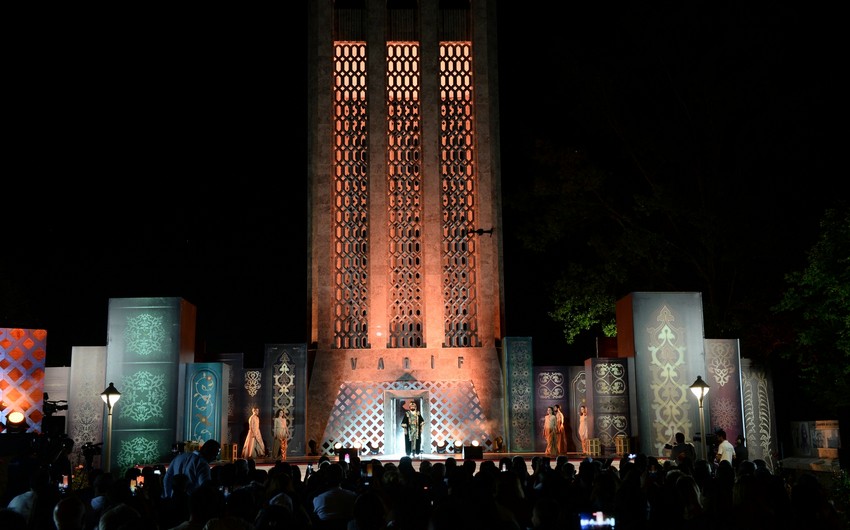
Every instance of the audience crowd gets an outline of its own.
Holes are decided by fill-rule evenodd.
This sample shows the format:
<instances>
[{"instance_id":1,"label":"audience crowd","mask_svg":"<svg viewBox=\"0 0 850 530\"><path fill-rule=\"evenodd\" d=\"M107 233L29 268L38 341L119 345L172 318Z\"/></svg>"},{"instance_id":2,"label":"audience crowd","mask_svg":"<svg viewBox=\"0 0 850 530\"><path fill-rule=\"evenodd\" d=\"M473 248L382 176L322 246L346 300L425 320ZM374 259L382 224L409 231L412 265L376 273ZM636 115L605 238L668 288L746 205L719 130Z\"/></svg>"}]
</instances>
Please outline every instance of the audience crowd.
<instances>
[{"instance_id":1,"label":"audience crowd","mask_svg":"<svg viewBox=\"0 0 850 530\"><path fill-rule=\"evenodd\" d=\"M845 528L842 517L815 476L808 473L785 477L770 471L764 461L742 461L734 468L726 461L717 466L705 460L660 461L644 454L617 462L586 458L576 467L564 457L504 457L499 460L461 460L449 455L445 459L420 461L418 470L408 456L396 464L373 459L338 462L322 456L315 470L302 477L299 467L280 460L270 469L258 468L250 458L213 465L210 478L194 490L187 475L175 474L170 497L164 494L162 468L131 468L117 475L92 468L85 487L62 492L44 469L32 472L28 490L14 495L0 512L1 530L169 530L263 530L267 529L318 530L528 530L579 529L581 518L614 518L617 529L665 529Z\"/></svg>"}]
</instances>

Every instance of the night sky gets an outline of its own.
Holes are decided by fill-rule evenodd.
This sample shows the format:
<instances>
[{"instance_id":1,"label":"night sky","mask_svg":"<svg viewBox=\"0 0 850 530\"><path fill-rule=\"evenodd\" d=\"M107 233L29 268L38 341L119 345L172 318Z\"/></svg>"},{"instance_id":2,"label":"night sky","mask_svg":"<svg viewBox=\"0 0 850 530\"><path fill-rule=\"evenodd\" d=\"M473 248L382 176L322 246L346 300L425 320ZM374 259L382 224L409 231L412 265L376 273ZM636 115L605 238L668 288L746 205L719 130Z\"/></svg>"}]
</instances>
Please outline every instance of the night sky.
<instances>
[{"instance_id":1,"label":"night sky","mask_svg":"<svg viewBox=\"0 0 850 530\"><path fill-rule=\"evenodd\" d=\"M214 353L245 352L249 363L260 361L264 344L307 341L305 70L306 43L304 17L242 12L203 13L168 18L122 14L111 24L22 23L20 46L12 53L4 122L8 136L0 201L3 213L0 270L0 326L48 329L48 367L69 364L71 347L105 345L108 298L160 296L182 297L198 307L198 351ZM738 297L723 304L745 304L748 289L778 294L784 273L801 268L815 237L821 212L834 201L836 66L838 32L829 31L834 17L811 12L807 6L771 4L766 9L732 3L651 6L635 3L621 12L609 5L559 4L558 12L515 10L516 2L500 2L500 46L502 179L505 196L521 196L532 174L540 175L540 150L578 154L609 177L604 204L624 206L649 187L671 190L671 196L723 215L718 237L735 243L727 260L748 266L735 269ZM587 344L569 345L549 318L546 279L559 265L584 253L582 243L541 254L531 253L518 242L524 213L505 201L504 227L507 336L533 336L539 363L577 364L590 354ZM670 290L702 291L704 286L685 275L670 280ZM646 289L638 283L621 294ZM578 231L593 233L592 223Z\"/></svg>"}]
</instances>

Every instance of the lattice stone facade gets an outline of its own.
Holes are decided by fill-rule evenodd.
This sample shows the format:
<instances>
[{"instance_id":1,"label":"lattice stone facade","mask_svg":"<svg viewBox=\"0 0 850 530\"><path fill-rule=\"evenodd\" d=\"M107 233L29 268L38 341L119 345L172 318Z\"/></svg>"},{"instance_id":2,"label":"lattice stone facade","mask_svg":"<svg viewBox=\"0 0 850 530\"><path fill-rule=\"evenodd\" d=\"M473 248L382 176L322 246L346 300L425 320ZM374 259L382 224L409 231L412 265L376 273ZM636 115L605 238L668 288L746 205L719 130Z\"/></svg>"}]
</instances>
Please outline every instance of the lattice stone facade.
<instances>
[{"instance_id":1,"label":"lattice stone facade","mask_svg":"<svg viewBox=\"0 0 850 530\"><path fill-rule=\"evenodd\" d=\"M494 1L445 4L436 0L413 3L347 2L338 6L331 0L310 2L308 115L310 247L311 370L305 435L308 440L338 439L347 433L334 419L345 400L341 393L347 381L371 381L375 393L403 381L418 381L428 400L440 385L468 385L475 390L488 437L504 436L504 391L500 361L503 324L501 254L501 211ZM480 421L465 415L456 421Z\"/></svg>"},{"instance_id":2,"label":"lattice stone facade","mask_svg":"<svg viewBox=\"0 0 850 530\"><path fill-rule=\"evenodd\" d=\"M483 411L474 386L468 381L427 382L403 381L375 383L370 381L353 381L343 383L333 408L333 412L320 445L327 451L338 441L349 447L359 441L365 445L369 441L384 452L395 453L403 452L402 430L399 423L401 404L412 397L425 396L426 406L421 411L426 422L423 430L422 447L423 452L432 452L439 441L462 440L467 445L476 439L485 447L491 447L495 436L488 431L490 426Z\"/></svg>"}]
</instances>

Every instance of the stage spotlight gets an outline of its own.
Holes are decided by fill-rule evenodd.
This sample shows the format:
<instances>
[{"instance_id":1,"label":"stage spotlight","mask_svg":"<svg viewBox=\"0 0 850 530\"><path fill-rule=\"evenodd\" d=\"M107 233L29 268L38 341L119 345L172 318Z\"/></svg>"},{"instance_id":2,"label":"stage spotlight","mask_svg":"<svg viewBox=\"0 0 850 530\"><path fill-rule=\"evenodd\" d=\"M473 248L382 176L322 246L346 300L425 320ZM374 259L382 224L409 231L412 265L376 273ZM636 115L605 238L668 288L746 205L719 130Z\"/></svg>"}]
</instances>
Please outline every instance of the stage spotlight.
<instances>
[{"instance_id":1,"label":"stage spotlight","mask_svg":"<svg viewBox=\"0 0 850 530\"><path fill-rule=\"evenodd\" d=\"M379 445L375 445L372 441L370 441L366 443L368 450L371 455L378 455L380 452L380 447Z\"/></svg>"},{"instance_id":2,"label":"stage spotlight","mask_svg":"<svg viewBox=\"0 0 850 530\"><path fill-rule=\"evenodd\" d=\"M334 452L335 454L339 454L342 452L343 444L340 442L336 442L333 446Z\"/></svg>"},{"instance_id":3,"label":"stage spotlight","mask_svg":"<svg viewBox=\"0 0 850 530\"><path fill-rule=\"evenodd\" d=\"M471 443L472 446L477 447L481 444L480 443L478 440L473 440Z\"/></svg>"},{"instance_id":4,"label":"stage spotlight","mask_svg":"<svg viewBox=\"0 0 850 530\"><path fill-rule=\"evenodd\" d=\"M463 447L463 442L460 440L455 440L453 444L453 452L457 454L458 454L462 453Z\"/></svg>"},{"instance_id":5,"label":"stage spotlight","mask_svg":"<svg viewBox=\"0 0 850 530\"><path fill-rule=\"evenodd\" d=\"M357 452L358 454L362 452L364 449L362 442L358 441L355 441L353 445L353 447Z\"/></svg>"},{"instance_id":6,"label":"stage spotlight","mask_svg":"<svg viewBox=\"0 0 850 530\"><path fill-rule=\"evenodd\" d=\"M445 454L447 449L447 442L444 440L436 444L436 449L438 454Z\"/></svg>"},{"instance_id":7,"label":"stage spotlight","mask_svg":"<svg viewBox=\"0 0 850 530\"><path fill-rule=\"evenodd\" d=\"M6 420L6 433L24 433L27 429L26 419L23 413L19 411L14 411L9 413Z\"/></svg>"}]
</instances>

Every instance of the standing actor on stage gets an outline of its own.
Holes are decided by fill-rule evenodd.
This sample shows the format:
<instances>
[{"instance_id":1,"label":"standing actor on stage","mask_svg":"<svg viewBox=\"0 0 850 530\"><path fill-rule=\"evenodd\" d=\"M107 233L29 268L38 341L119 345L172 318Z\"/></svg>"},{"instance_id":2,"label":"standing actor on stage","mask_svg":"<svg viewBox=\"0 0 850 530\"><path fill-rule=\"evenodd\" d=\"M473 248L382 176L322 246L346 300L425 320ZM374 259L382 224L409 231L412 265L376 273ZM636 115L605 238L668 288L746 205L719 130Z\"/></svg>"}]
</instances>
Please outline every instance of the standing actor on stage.
<instances>
[{"instance_id":1,"label":"standing actor on stage","mask_svg":"<svg viewBox=\"0 0 850 530\"><path fill-rule=\"evenodd\" d=\"M286 411L283 409L279 409L274 421L273 430L274 437L272 453L272 457L285 461L287 452L288 440L291 436L286 417Z\"/></svg>"},{"instance_id":2,"label":"standing actor on stage","mask_svg":"<svg viewBox=\"0 0 850 530\"><path fill-rule=\"evenodd\" d=\"M254 406L252 409L252 414L249 420L249 431L243 446L242 454L242 458L247 459L252 458L254 459L265 456L265 448L261 432L259 426L259 407Z\"/></svg>"},{"instance_id":3,"label":"standing actor on stage","mask_svg":"<svg viewBox=\"0 0 850 530\"><path fill-rule=\"evenodd\" d=\"M582 448L582 453L586 455L589 453L589 437L587 421L588 411L586 405L580 405L579 412L579 427L578 432Z\"/></svg>"},{"instance_id":4,"label":"standing actor on stage","mask_svg":"<svg viewBox=\"0 0 850 530\"><path fill-rule=\"evenodd\" d=\"M417 409L417 405L415 401L411 400L404 415L401 425L404 431L405 451L406 455L412 457L416 455L421 455L421 435L424 422L423 418Z\"/></svg>"}]
</instances>

